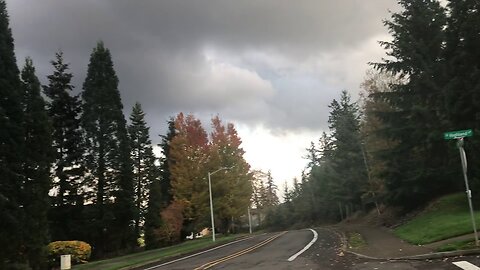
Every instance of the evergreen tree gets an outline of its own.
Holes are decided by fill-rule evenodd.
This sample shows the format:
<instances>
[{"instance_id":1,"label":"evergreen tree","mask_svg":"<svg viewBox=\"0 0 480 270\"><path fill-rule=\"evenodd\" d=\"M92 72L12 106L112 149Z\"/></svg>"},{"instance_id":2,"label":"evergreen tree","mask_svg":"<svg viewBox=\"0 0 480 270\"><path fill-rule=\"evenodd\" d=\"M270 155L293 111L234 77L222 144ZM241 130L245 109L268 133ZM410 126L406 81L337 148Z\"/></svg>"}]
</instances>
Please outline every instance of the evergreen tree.
<instances>
[{"instance_id":1,"label":"evergreen tree","mask_svg":"<svg viewBox=\"0 0 480 270\"><path fill-rule=\"evenodd\" d=\"M350 101L350 97L346 91L343 91L339 103L334 99L330 106L331 110L329 118L329 127L332 133L334 148L332 155L331 164L336 173L337 177L332 184L333 192L339 201L351 207L359 207L361 204L361 196L365 189L365 185L367 182L367 178L361 146L359 113L357 105Z\"/></svg>"},{"instance_id":2,"label":"evergreen tree","mask_svg":"<svg viewBox=\"0 0 480 270\"><path fill-rule=\"evenodd\" d=\"M168 122L168 131L166 135L161 135L162 140L160 144L163 156L160 161L159 171L160 177L152 182L149 189L149 195L148 206L145 217L145 243L147 249L154 249L169 244L159 232L160 228L165 225L165 221L163 221L161 213L172 203L173 199L171 188L171 166L176 163L171 154L171 144L176 133L175 121L172 117Z\"/></svg>"},{"instance_id":3,"label":"evergreen tree","mask_svg":"<svg viewBox=\"0 0 480 270\"><path fill-rule=\"evenodd\" d=\"M93 177L92 186L95 193L93 199L95 206L95 221L91 224L95 233L93 234L96 251L100 253L110 250L118 250L133 247L136 241L132 223L134 219L134 192L133 187L132 164L130 156L130 144L127 132L126 122L122 111L123 107L118 89L118 79L114 70L110 52L100 41L92 52L86 78L83 87L82 97L84 102L83 107L82 123L86 132L87 164L89 170Z\"/></svg>"},{"instance_id":4,"label":"evergreen tree","mask_svg":"<svg viewBox=\"0 0 480 270\"><path fill-rule=\"evenodd\" d=\"M309 161L309 162L307 166L308 169L312 169L314 166L318 166L319 164L320 155L319 151L316 146L314 142L310 142L310 147L306 149L307 151L307 155L303 158L305 159Z\"/></svg>"},{"instance_id":5,"label":"evergreen tree","mask_svg":"<svg viewBox=\"0 0 480 270\"><path fill-rule=\"evenodd\" d=\"M444 85L444 103L440 110L446 112L447 124L448 130L452 130L473 129L475 134L480 133L480 53L478 49L480 45L480 37L478 33L480 26L480 3L476 0L461 0L457 1L449 1L447 6L449 16L447 20L448 24L446 31L445 54L446 62L445 75L441 77L446 79ZM471 138L467 138L466 149L469 161L470 177L474 193L480 185L480 156L477 154L480 150L480 139L477 135ZM455 162L448 167L457 169L454 175L456 176L460 174L460 166L458 166L458 151L453 147L453 143L449 143L451 144L449 160Z\"/></svg>"},{"instance_id":6,"label":"evergreen tree","mask_svg":"<svg viewBox=\"0 0 480 270\"><path fill-rule=\"evenodd\" d=\"M307 170L302 175L302 193L300 199L310 202L311 216L325 220L333 220L330 215L331 210L336 208L335 202L330 188L334 182L335 177L333 177L327 173L331 168L333 146L333 142L330 136L323 132L316 146L312 141L310 148L306 150L309 151Z\"/></svg>"},{"instance_id":7,"label":"evergreen tree","mask_svg":"<svg viewBox=\"0 0 480 270\"><path fill-rule=\"evenodd\" d=\"M176 135L175 122L172 117L168 122L168 131L166 135L161 135L162 140L160 146L162 150L163 158L160 165L161 179L161 200L164 208L171 203L173 198L171 190L171 167L175 162L171 155L171 144L174 137Z\"/></svg>"},{"instance_id":8,"label":"evergreen tree","mask_svg":"<svg viewBox=\"0 0 480 270\"><path fill-rule=\"evenodd\" d=\"M292 193L288 186L288 183L286 182L285 181L283 191L283 195L284 203L291 203L292 199Z\"/></svg>"},{"instance_id":9,"label":"evergreen tree","mask_svg":"<svg viewBox=\"0 0 480 270\"><path fill-rule=\"evenodd\" d=\"M254 170L252 174L252 200L253 204L257 210L260 222L261 223L265 215L269 210L269 209L279 205L279 199L277 193L278 189L276 185L273 181L270 170L266 173L260 170Z\"/></svg>"},{"instance_id":10,"label":"evergreen tree","mask_svg":"<svg viewBox=\"0 0 480 270\"><path fill-rule=\"evenodd\" d=\"M5 269L9 263L12 263L19 259L21 241L21 230L18 229L23 227L21 216L22 216L20 191L22 187L21 184L25 181L22 169L22 165L24 161L24 140L22 124L23 122L23 113L21 103L22 94L19 73L14 52L14 42L11 31L9 27L9 19L5 1L0 0L0 98L0 173L1 177L0 190L0 229L0 268Z\"/></svg>"},{"instance_id":11,"label":"evergreen tree","mask_svg":"<svg viewBox=\"0 0 480 270\"><path fill-rule=\"evenodd\" d=\"M258 210L264 209L263 208L263 195L265 192L265 188L263 179L265 174L263 171L259 170L255 170L251 173L253 174L252 185L252 199L251 197L252 205Z\"/></svg>"},{"instance_id":12,"label":"evergreen tree","mask_svg":"<svg viewBox=\"0 0 480 270\"><path fill-rule=\"evenodd\" d=\"M333 155L334 148L334 144L332 136L326 134L328 133L324 132L323 131L322 135L319 140L319 148L320 156L318 160L319 165L323 165L332 159Z\"/></svg>"},{"instance_id":13,"label":"evergreen tree","mask_svg":"<svg viewBox=\"0 0 480 270\"><path fill-rule=\"evenodd\" d=\"M307 192L311 192L312 202L315 207L313 209L314 213L312 214L318 219L332 221L337 221L343 217L337 210L341 202L333 191L336 186L336 180L338 176L333 168L331 160L326 160L321 166L317 166L313 168L308 176L308 182L310 189L303 189ZM307 194L302 194L308 197Z\"/></svg>"},{"instance_id":14,"label":"evergreen tree","mask_svg":"<svg viewBox=\"0 0 480 270\"><path fill-rule=\"evenodd\" d=\"M278 188L274 182L271 173L270 169L266 175L265 191L266 193L264 197L264 204L266 207L270 207L275 206L279 204L279 199L277 194Z\"/></svg>"},{"instance_id":15,"label":"evergreen tree","mask_svg":"<svg viewBox=\"0 0 480 270\"><path fill-rule=\"evenodd\" d=\"M145 121L145 114L142 109L140 104L136 103L133 108L130 118L131 123L128 128L131 144L131 156L133 163L133 170L135 198L135 202L137 214L135 220L135 228L137 237L140 237L141 231L143 231L142 225L145 220L145 213L148 205L149 189L152 184L158 177L158 171L155 164L155 158L149 136L149 129Z\"/></svg>"},{"instance_id":16,"label":"evergreen tree","mask_svg":"<svg viewBox=\"0 0 480 270\"><path fill-rule=\"evenodd\" d=\"M145 215L145 239L146 249L153 249L158 248L166 244L161 238L158 233L158 231L164 223L162 219L161 212L165 208L162 202L163 195L162 192L161 184L159 179L155 179L151 184L149 188L149 195L148 206L147 211Z\"/></svg>"},{"instance_id":17,"label":"evergreen tree","mask_svg":"<svg viewBox=\"0 0 480 270\"><path fill-rule=\"evenodd\" d=\"M386 101L391 110L377 114L385 125L384 134L385 138L396 141L397 145L388 151L384 151L383 156L387 169L385 173L386 185L389 191L390 202L410 208L415 207L440 194L450 191L452 187L451 174L446 170L448 162L447 149L441 133L446 130L445 123L445 118L440 105L442 101L442 87L444 63L442 59L444 44L444 29L446 25L446 18L445 11L437 1L431 0L418 1L410 0L402 0L398 3L404 8L401 12L393 14L391 20L385 23L393 37L393 41L382 43L391 59L376 64L377 67L403 79L401 83L393 85L391 91L377 94L376 99Z\"/></svg>"},{"instance_id":18,"label":"evergreen tree","mask_svg":"<svg viewBox=\"0 0 480 270\"><path fill-rule=\"evenodd\" d=\"M72 96L71 93L75 87L71 84L72 75L69 71L69 64L63 62L63 52L60 51L55 54L55 59L51 63L54 69L53 74L47 76L48 81L48 85L43 86L44 93L49 99L48 108L48 112L53 124L53 144L56 151L53 170L54 184L56 191L56 195L53 201L58 211L62 212L62 219L64 218L66 207L74 205L82 206L84 201L84 195L82 191L84 183L85 166L83 162L84 146L83 136L80 124L81 104L79 96ZM81 214L77 212L76 215Z\"/></svg>"},{"instance_id":19,"label":"evergreen tree","mask_svg":"<svg viewBox=\"0 0 480 270\"><path fill-rule=\"evenodd\" d=\"M475 0L448 1L448 8L450 16L448 18L448 26L446 29L446 43L445 56L447 60L448 69L446 70L448 78L445 88L445 104L443 109L447 111L449 123L452 129L474 128L480 118L479 88L480 90L480 52L477 50L480 45L480 38L477 31L480 27L480 3Z\"/></svg>"},{"instance_id":20,"label":"evergreen tree","mask_svg":"<svg viewBox=\"0 0 480 270\"><path fill-rule=\"evenodd\" d=\"M40 94L40 83L35 74L35 69L31 59L27 57L25 65L21 73L24 89L24 93L22 102L25 119L23 124L25 133L25 161L23 167L25 178L22 188L23 221L22 228L23 233L22 252L26 258L25 259L33 269L42 269L45 265L46 256L44 247L48 244L49 238L47 214L50 205L48 192L51 186L50 169L53 153L51 133L51 124L45 109L45 103Z\"/></svg>"}]
</instances>

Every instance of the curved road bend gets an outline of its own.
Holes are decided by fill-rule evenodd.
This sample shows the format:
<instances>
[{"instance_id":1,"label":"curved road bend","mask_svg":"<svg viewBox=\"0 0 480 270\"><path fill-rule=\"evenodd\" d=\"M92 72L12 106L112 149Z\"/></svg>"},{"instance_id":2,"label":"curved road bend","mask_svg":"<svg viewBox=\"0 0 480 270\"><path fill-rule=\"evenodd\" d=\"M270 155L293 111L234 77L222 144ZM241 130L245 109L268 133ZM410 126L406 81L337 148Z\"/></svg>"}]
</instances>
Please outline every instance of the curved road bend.
<instances>
[{"instance_id":1,"label":"curved road bend","mask_svg":"<svg viewBox=\"0 0 480 270\"><path fill-rule=\"evenodd\" d=\"M243 241L214 250L183 260L172 263L146 268L149 270L162 270L169 269L173 270L194 269L271 269L277 270L288 269L310 269L305 267L314 264L309 259L303 258L301 254L294 260L289 263L288 259L301 250L312 241L314 235L311 230L306 230L292 231L259 235Z\"/></svg>"},{"instance_id":2,"label":"curved road bend","mask_svg":"<svg viewBox=\"0 0 480 270\"><path fill-rule=\"evenodd\" d=\"M339 236L330 230L323 228L317 228L318 240L307 250L291 262L287 260L301 250L313 240L314 234L309 229L279 233L274 233L255 236L249 239L226 246L189 258L169 264L161 263L157 266L147 268L143 270L188 269L231 269L235 270L246 269L273 270L298 269L341 270L390 270L394 269L401 270L480 270L480 256L472 256L445 258L434 260L422 260L398 261L362 259L350 254L344 254L340 248L341 244Z\"/></svg>"}]
</instances>

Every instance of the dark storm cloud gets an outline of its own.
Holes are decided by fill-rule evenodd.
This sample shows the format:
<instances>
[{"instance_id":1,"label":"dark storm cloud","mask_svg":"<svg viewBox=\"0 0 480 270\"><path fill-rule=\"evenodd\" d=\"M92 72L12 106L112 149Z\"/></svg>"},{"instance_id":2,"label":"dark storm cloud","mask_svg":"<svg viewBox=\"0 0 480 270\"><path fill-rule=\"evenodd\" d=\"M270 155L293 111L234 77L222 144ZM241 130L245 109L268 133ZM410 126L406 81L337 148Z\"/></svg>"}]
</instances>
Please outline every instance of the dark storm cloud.
<instances>
[{"instance_id":1,"label":"dark storm cloud","mask_svg":"<svg viewBox=\"0 0 480 270\"><path fill-rule=\"evenodd\" d=\"M317 129L325 127L328 110L326 106L342 89L358 88L358 78L364 74L364 65L369 59L368 44L375 44L375 38L386 32L380 21L388 16L387 8L395 9L395 0L292 1L286 0L255 0L250 1L224 0L187 1L179 0L162 1L92 0L7 0L19 64L26 55L33 57L41 80L52 71L49 62L58 48L64 50L66 58L71 64L77 90L81 89L91 51L97 41L102 39L111 51L120 81L120 88L127 116L135 100L141 102L147 114L149 123L152 127L152 135L164 132L168 117L182 111L209 116L218 113L227 119L253 125L260 123L272 129ZM351 73L359 74L351 78Z\"/></svg>"}]
</instances>

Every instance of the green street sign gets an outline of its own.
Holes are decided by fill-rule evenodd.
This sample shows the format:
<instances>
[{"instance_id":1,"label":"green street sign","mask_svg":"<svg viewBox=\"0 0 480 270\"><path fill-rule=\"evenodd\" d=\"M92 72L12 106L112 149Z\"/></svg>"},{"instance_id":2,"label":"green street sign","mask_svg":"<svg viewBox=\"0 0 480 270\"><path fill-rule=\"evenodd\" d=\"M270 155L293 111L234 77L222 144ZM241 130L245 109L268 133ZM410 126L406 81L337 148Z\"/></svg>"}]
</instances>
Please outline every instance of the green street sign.
<instances>
[{"instance_id":1,"label":"green street sign","mask_svg":"<svg viewBox=\"0 0 480 270\"><path fill-rule=\"evenodd\" d=\"M473 136L473 132L472 129L467 129L469 130L463 130L447 132L444 133L444 139L447 140L456 139Z\"/></svg>"}]
</instances>

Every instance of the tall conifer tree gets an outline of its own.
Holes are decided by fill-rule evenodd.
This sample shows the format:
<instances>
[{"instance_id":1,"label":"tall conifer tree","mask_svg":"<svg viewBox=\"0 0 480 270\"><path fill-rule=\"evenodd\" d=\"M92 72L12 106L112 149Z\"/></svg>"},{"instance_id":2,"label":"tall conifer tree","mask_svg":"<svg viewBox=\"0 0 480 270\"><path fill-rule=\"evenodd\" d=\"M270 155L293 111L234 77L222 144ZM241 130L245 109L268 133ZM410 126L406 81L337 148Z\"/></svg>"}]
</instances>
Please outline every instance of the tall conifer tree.
<instances>
[{"instance_id":1,"label":"tall conifer tree","mask_svg":"<svg viewBox=\"0 0 480 270\"><path fill-rule=\"evenodd\" d=\"M444 91L444 103L442 109L446 114L448 130L452 130L473 129L475 134L480 134L480 37L479 33L480 25L480 3L476 0L450 0L447 6L449 12L448 23L446 30L445 55L446 61ZM480 185L480 156L476 153L480 153L480 140L478 135L467 139L465 150L466 149L469 159L469 169L473 186L472 190L475 192ZM458 162L458 153L452 146L450 160L455 161L450 167L457 168L456 176L460 173ZM479 195L474 194L474 197Z\"/></svg>"},{"instance_id":2,"label":"tall conifer tree","mask_svg":"<svg viewBox=\"0 0 480 270\"><path fill-rule=\"evenodd\" d=\"M176 164L171 155L171 144L176 132L174 119L172 117L168 122L168 130L166 135L161 135L162 140L160 144L163 156L160 161L159 171L160 177L152 182L149 189L149 197L148 206L145 218L145 242L147 250L160 247L166 244L162 237L158 234L158 230L164 225L164 221L162 219L161 212L169 206L173 200L171 188L171 176L170 165Z\"/></svg>"},{"instance_id":3,"label":"tall conifer tree","mask_svg":"<svg viewBox=\"0 0 480 270\"><path fill-rule=\"evenodd\" d=\"M80 123L81 105L79 96L73 96L71 92L73 91L74 87L71 83L72 75L69 71L69 64L65 63L63 57L63 52L60 51L55 54L55 59L51 63L54 69L53 74L47 76L48 81L48 85L43 86L45 95L50 99L48 106L48 112L54 127L53 134L54 146L56 150L55 163L53 175L55 179L55 187L57 191L54 201L54 206L75 205L83 205L82 187L83 183L85 170L83 162L84 145Z\"/></svg>"},{"instance_id":4,"label":"tall conifer tree","mask_svg":"<svg viewBox=\"0 0 480 270\"><path fill-rule=\"evenodd\" d=\"M381 42L391 58L375 65L379 68L403 79L401 83L393 85L391 91L376 94L377 98L386 102L392 109L378 114L385 125L384 134L386 138L399 142L396 146L383 153L387 168L385 177L389 195L390 202L410 208L415 207L442 193L450 191L452 186L451 175L445 170L448 166L447 146L442 138L442 133L449 128L445 126L445 118L441 109L442 99L442 83L445 78L443 71L444 67L443 54L446 20L445 11L437 0L402 0L398 3L404 8L401 12L393 14L391 20L385 23L393 37L392 42Z\"/></svg>"},{"instance_id":5,"label":"tall conifer tree","mask_svg":"<svg viewBox=\"0 0 480 270\"><path fill-rule=\"evenodd\" d=\"M346 91L342 91L340 101L333 100L330 106L331 110L328 122L332 135L334 148L332 154L331 161L332 168L336 171L336 176L332 183L333 193L337 200L347 205L355 207L359 207L361 204L360 198L365 189L367 178L366 170L364 164L361 146L359 113L357 104L350 101L350 96Z\"/></svg>"},{"instance_id":6,"label":"tall conifer tree","mask_svg":"<svg viewBox=\"0 0 480 270\"><path fill-rule=\"evenodd\" d=\"M162 202L162 191L161 186L160 179L155 179L151 184L149 188L149 194L148 207L145 216L145 244L147 249L153 249L161 247L164 243L161 238L158 234L158 230L162 227L163 223L161 213L165 207Z\"/></svg>"},{"instance_id":7,"label":"tall conifer tree","mask_svg":"<svg viewBox=\"0 0 480 270\"><path fill-rule=\"evenodd\" d=\"M130 118L131 123L128 128L131 144L131 156L133 164L135 199L135 203L137 214L135 218L135 229L138 238L143 230L143 225L145 220L145 216L148 204L149 193L149 189L154 181L157 181L158 177L158 170L155 164L156 159L154 155L149 134L149 129L145 121L145 114L142 109L141 105L137 102L134 106L131 113Z\"/></svg>"},{"instance_id":8,"label":"tall conifer tree","mask_svg":"<svg viewBox=\"0 0 480 270\"><path fill-rule=\"evenodd\" d=\"M52 129L45 107L45 103L40 94L40 83L35 74L35 69L31 59L27 57L25 65L21 73L21 77L23 82L24 92L22 102L25 119L23 124L25 133L25 162L23 167L25 175L25 179L22 190L22 202L24 214L23 227L22 253L26 257L25 259L33 269L42 269L45 265L46 254L44 252L44 247L48 244L49 238L47 214L50 206L49 197L48 193L51 186L50 169L53 153L51 133Z\"/></svg>"},{"instance_id":9,"label":"tall conifer tree","mask_svg":"<svg viewBox=\"0 0 480 270\"><path fill-rule=\"evenodd\" d=\"M22 93L21 88L18 69L14 52L14 42L11 31L9 27L9 19L5 1L0 0L0 102L0 174L2 179L0 185L0 229L0 268L6 268L8 264L18 259L20 241L21 215L21 205L20 196L21 184L24 180L22 169L24 158L23 153L24 143L23 128L22 130L23 115L21 103L21 97Z\"/></svg>"},{"instance_id":10,"label":"tall conifer tree","mask_svg":"<svg viewBox=\"0 0 480 270\"><path fill-rule=\"evenodd\" d=\"M78 238L86 234L83 229L83 206L85 199L85 175L86 171L83 156L85 150L83 133L80 122L81 106L80 96L71 94L74 88L71 82L73 76L69 71L69 64L65 63L63 57L63 52L60 51L55 54L55 59L51 61L53 68L53 73L47 76L48 84L43 86L43 90L49 101L47 105L49 115L53 125L53 130L52 134L55 151L52 174L53 181L53 187L56 192L52 201L53 207L50 216L51 220L52 236L53 240L60 240Z\"/></svg>"},{"instance_id":11,"label":"tall conifer tree","mask_svg":"<svg viewBox=\"0 0 480 270\"><path fill-rule=\"evenodd\" d=\"M164 157L163 158L160 165L161 179L161 200L164 208L171 203L173 198L171 190L171 167L175 162L171 155L171 145L172 141L176 134L175 123L174 119L172 117L168 122L168 130L166 135L161 135L162 140L160 145Z\"/></svg>"},{"instance_id":12,"label":"tall conifer tree","mask_svg":"<svg viewBox=\"0 0 480 270\"><path fill-rule=\"evenodd\" d=\"M98 251L117 250L132 247L136 241L132 224L134 217L134 198L132 168L130 156L130 143L128 137L125 118L122 111L123 107L118 88L118 79L114 70L110 52L100 41L92 52L86 78L83 87L82 97L84 102L83 109L82 122L86 133L87 165L94 178L92 182L92 186L95 193L93 198L96 210L94 228L95 245Z\"/></svg>"},{"instance_id":13,"label":"tall conifer tree","mask_svg":"<svg viewBox=\"0 0 480 270\"><path fill-rule=\"evenodd\" d=\"M478 49L480 45L480 38L478 33L480 26L480 3L476 0L453 0L448 3L449 14L448 21L448 26L446 29L446 45L445 56L447 60L448 67L447 72L448 80L445 87L445 105L443 109L448 112L449 125L454 129L472 128L475 127L480 119L480 87L480 53Z\"/></svg>"}]
</instances>

